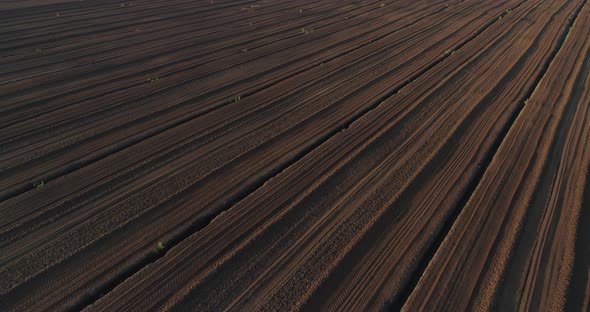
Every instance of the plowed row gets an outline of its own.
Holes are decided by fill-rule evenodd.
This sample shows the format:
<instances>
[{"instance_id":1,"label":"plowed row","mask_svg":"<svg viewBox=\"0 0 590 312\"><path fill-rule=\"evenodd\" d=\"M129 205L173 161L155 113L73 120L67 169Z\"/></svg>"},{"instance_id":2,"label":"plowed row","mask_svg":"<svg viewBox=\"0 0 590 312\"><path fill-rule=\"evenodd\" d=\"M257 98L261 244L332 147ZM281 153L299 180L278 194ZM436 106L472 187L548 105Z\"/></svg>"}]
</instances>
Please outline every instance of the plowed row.
<instances>
[{"instance_id":1,"label":"plowed row","mask_svg":"<svg viewBox=\"0 0 590 312\"><path fill-rule=\"evenodd\" d=\"M590 143L590 53L590 5L583 1L500 0L294 1L47 1L0 1L0 311L83 309L94 310L265 310L310 309L359 310L387 308L397 310L584 310L589 308L590 291L588 235Z\"/></svg>"}]
</instances>

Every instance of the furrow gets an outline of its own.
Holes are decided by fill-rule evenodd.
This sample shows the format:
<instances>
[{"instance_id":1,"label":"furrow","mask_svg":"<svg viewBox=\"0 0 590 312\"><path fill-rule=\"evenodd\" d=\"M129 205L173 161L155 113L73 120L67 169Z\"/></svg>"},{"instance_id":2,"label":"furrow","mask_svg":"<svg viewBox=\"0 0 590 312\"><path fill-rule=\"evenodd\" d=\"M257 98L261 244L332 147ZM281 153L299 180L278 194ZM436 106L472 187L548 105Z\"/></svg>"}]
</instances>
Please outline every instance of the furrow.
<instances>
[{"instance_id":1,"label":"furrow","mask_svg":"<svg viewBox=\"0 0 590 312\"><path fill-rule=\"evenodd\" d=\"M23 134L23 127L14 127L12 131L4 130L5 136L16 142L12 148L4 144L5 152L2 186L2 198L5 199L30 190L41 181L47 182L150 138L186 123L232 103L227 101L233 96L243 98L260 92L312 69L320 67L322 63L347 56L371 44L366 37L347 38L348 45L344 46L337 34L333 34L334 41L329 42L330 46L326 49L312 52L313 57L293 53L288 50L282 51L282 56L296 59L285 64L283 58L273 60L279 67L274 69L264 57L248 66L256 69L259 64L264 63L266 72L252 77L252 71L237 67L241 80L229 82L225 79L232 76L232 71L227 71L223 74L217 73L215 79L208 78L161 91L150 96L144 92L151 85L143 83L136 91L128 89L109 94L110 99L103 98L93 104L99 111L93 113L101 119L92 119L93 108L83 105L75 105L69 112L59 111L54 114L58 121L47 116L39 117L53 131L38 131L35 139L18 139L11 134ZM371 33L374 42L387 38L391 40L392 34L396 34L415 23L411 18L422 14L407 15L405 19L385 22L394 29L382 28L375 32L367 32L366 28L358 26L357 29L366 35ZM102 100L106 100L110 103L119 103L121 95L127 101L125 105L117 105L115 110L106 110ZM58 120L63 120L64 129L56 133L59 128ZM83 111L83 115L73 119L71 114L78 114ZM35 126L36 122L32 119L27 126ZM193 90L191 85L197 86L198 90ZM219 87L224 80L227 85ZM215 70L216 66L212 66L211 71ZM174 84L176 79L169 79ZM192 76L190 72L184 75ZM372 27L382 26L377 24Z\"/></svg>"},{"instance_id":2,"label":"furrow","mask_svg":"<svg viewBox=\"0 0 590 312\"><path fill-rule=\"evenodd\" d=\"M244 147L238 149L228 146L225 150L219 148L225 145L224 141L218 140L219 154L207 155L210 160L203 162L203 158L195 158L195 153L180 157L176 162L177 170L169 165L161 170L152 172L133 183L123 180L126 190L117 190L111 185L97 193L96 191L86 195L97 196L98 200L94 200L89 197L83 198L78 202L72 203L72 199L65 198L59 199L55 196L63 196L58 189L67 187L70 191L73 184L82 189L86 188L85 184L76 182L72 184L73 180L60 179L60 183L52 183L29 194L6 202L6 208L21 202L23 207L35 207L34 203L49 203L48 208L58 208L49 213L69 213L66 218L59 215L43 215L37 220L42 222L36 225L27 223L15 222L13 226L8 227L9 233L5 232L4 238L5 246L12 245L25 247L13 249L3 260L7 267L12 267L11 263L15 264L22 263L20 259L16 261L15 255L28 251L29 255L24 257L31 257L35 258L37 253L51 254L55 251L61 252L75 246L85 246L81 253L77 251L73 254L66 254L67 258L51 265L51 270L40 272L13 291L9 295L16 303L22 295L34 293L40 296L46 295L50 292L68 294L67 297L51 296L44 297L55 302L54 304L74 304L85 300L86 296L93 296L95 285L108 284L122 274L125 274L125 269L143 261L151 254L152 246L159 240L158 236L165 242L171 241L181 232L219 212L223 207L227 207L233 199L239 198L241 192L249 189L247 185L256 185L265 181L267 177L277 172L291 161L300 157L299 153L306 153L306 148L313 147L317 142L321 142L330 136L333 130L342 126L335 126L334 122L327 122L319 132L317 126L331 118L339 124L346 126L348 120L353 120L361 110L357 108L353 109L359 102L351 101L349 105L348 112L343 115L333 114L339 110L344 114L343 106L346 102L322 111L314 118L300 124L301 128L293 129L286 128L286 133L267 142L259 148L253 149L244 155L209 173L203 172L206 167L207 162L224 160L217 155L228 155L226 157L237 157L230 154L241 151ZM369 68L360 64L356 65L357 70L363 70L366 74L380 67L381 75L387 74L377 81L373 82L373 87L363 87L358 91L348 88L343 88L342 83L337 84L336 76L326 81L334 84L332 88L341 90L343 96L352 91L355 98L362 99L367 99L368 91L373 93L377 90L382 90L377 94L373 95L372 99L379 99L380 94L390 92L392 82L397 81L399 85L415 79L412 75L416 73L408 64L406 69L390 72L392 68L383 68L383 64L389 64L395 68L395 64L388 60L379 58L379 62L371 64ZM121 259L113 262L118 268L115 274L109 272L105 275L97 271L83 274L73 273L71 269L77 267L76 263L83 259L95 259L95 255L103 254L104 247L109 248L108 256ZM435 30L423 31L422 36L434 44L429 57L440 58L445 46L440 46L443 41L437 43L437 40L444 39L448 45L450 37L458 45L464 40L471 37L473 29L466 28L456 33L440 34L438 38L432 34ZM485 11L474 24L473 19L466 15L450 12L443 13L452 16L466 24L486 26L491 16L497 16L504 10L500 7L502 3L492 4L481 2L465 3L465 8L471 8L476 3L489 9L493 8L497 13ZM153 231L155 241L136 240L129 235L151 223L156 220L160 220L154 223L163 226L150 227ZM105 170L88 167L81 169L78 176L91 183L97 183L97 175L103 174ZM68 285L59 286L55 283L51 283L51 287L44 288L39 282L48 281L54 281L54 277L67 275L83 283L78 285L76 281L68 280ZM119 169L111 168L112 164L119 164L126 167L126 162L131 161L138 165L145 164L133 160L124 155L119 155L119 160L110 158L108 163L104 161L105 169L115 171ZM333 66L337 67L346 64L347 60L336 59L332 62L326 63L324 67L317 68L315 72L308 75L316 75L321 72L330 73L329 68ZM424 49L419 46L420 41L414 36L409 36L413 32L408 32L406 39L399 39L408 41L408 47L413 46L417 49ZM59 250L54 249L45 243L41 243L38 238L43 238L46 242L55 241L66 242L67 246L63 245ZM314 100L308 104L316 105L325 101L313 93L300 94ZM195 205L191 201L200 196L202 200L200 206L207 209L202 210L196 207L190 210L181 208ZM117 250L107 246L114 241L118 241L126 246L124 250ZM226 194L220 197L208 190L219 187L224 186ZM250 96L230 109L235 112L235 107L246 107L249 100L256 102ZM76 289L79 293L84 287L88 287L89 293L74 295L65 288ZM379 41L374 43L372 47L367 46L366 50L357 53L366 53L371 48L388 43ZM239 173L230 181L224 178L229 171ZM424 68L428 67L430 58L418 59ZM268 125L272 129L283 123L280 119ZM173 191L171 199L167 194L164 198L162 188ZM102 235L107 234L109 235L97 240L96 231L105 231ZM365 84L359 75L359 80L354 83L361 87ZM202 147L198 153L202 153L211 149L213 145L209 147ZM234 134L235 139L243 138L244 132ZM414 26L417 30L423 28L428 24L424 23ZM177 129L178 133L192 133L186 129ZM301 98L294 98L293 103L306 103L306 101L301 102ZM129 251L135 248L138 252L129 257ZM201 122L187 126L208 126ZM200 164L201 168L197 167L191 168L191 164L187 160L195 164ZM16 241L24 243L23 239L30 242L26 247ZM92 282L88 282L89 274L95 276ZM403 57L416 57L416 54L409 53ZM261 135L253 132L251 138L257 138ZM207 178L195 183L195 177ZM241 173L239 168L253 168ZM57 198L58 202L51 203L51 197ZM19 265L21 271L31 269ZM223 136L224 140L230 140L232 136ZM48 302L36 302L40 305L49 304ZM271 166L259 171L265 164ZM112 192L108 195L99 193L106 191ZM75 270L88 268L86 263L84 267L79 267ZM64 275L63 268L71 272ZM221 112L218 114L226 114L230 111L229 107L226 112ZM158 142L168 142L158 137ZM21 214L22 210L9 212ZM211 124L218 125L218 123L211 119ZM286 148L286 141L293 147ZM131 155L139 155L133 151L129 151ZM325 94L326 99L330 99L330 94ZM314 134L314 139L310 140L310 134ZM41 221L52 219L51 223ZM118 195L111 193L115 190L118 191ZM349 56L356 58L362 54ZM103 269L107 270L105 265L100 265ZM451 23L455 21L451 19L446 23ZM272 109L281 108L272 105ZM95 230L87 232L91 227ZM289 108L286 104L282 109ZM78 208L71 210L76 207L84 207L84 209ZM60 236L65 240L56 239ZM64 223L56 221L62 219ZM32 291L32 287L36 288L36 291ZM284 117L294 116L289 114ZM100 257L103 261L107 258ZM374 76L379 72L373 72ZM376 103L372 101L366 104ZM179 187L184 184L188 186ZM167 219L174 216L174 219ZM123 235L118 240L119 235ZM119 263L124 260L124 264Z\"/></svg>"},{"instance_id":3,"label":"furrow","mask_svg":"<svg viewBox=\"0 0 590 312\"><path fill-rule=\"evenodd\" d=\"M562 31L563 41L543 76L494 156L477 187L428 266L405 306L404 310L427 309L444 310L450 307L480 311L489 310L530 310L551 311L564 310L566 306L584 310L585 295L570 296L572 280L584 280L588 270L587 264L574 265L579 253L582 260L586 251L576 243L584 213L583 199L590 160L588 145L590 138L590 93L588 89L588 72L590 68L590 42L586 35L589 30L590 6L583 2L574 17ZM442 286L450 280L458 287ZM587 287L579 284L577 290L583 293Z\"/></svg>"},{"instance_id":4,"label":"furrow","mask_svg":"<svg viewBox=\"0 0 590 312\"><path fill-rule=\"evenodd\" d=\"M408 206L400 211L394 208L403 193L428 166L464 166L474 175L476 165L468 161L485 156L479 149L489 149L495 136L484 134L500 132L518 103L508 108L501 106L505 99L525 94L534 78L514 91L507 77L527 77L540 69L558 42L563 23L574 11L575 3L559 2L550 5L531 1L516 8L439 64L292 165L214 220L205 228L184 240L160 259L126 281L90 308L107 310L114 307L213 309L265 309L274 310L314 303L330 308L343 308L382 307L390 297L392 288L400 290L405 278L404 271L428 244L429 236L454 205L448 205L446 211L428 205L421 211ZM411 252L398 248L400 265L396 265L391 253L385 253L381 261L373 262L367 257L354 258L357 268L374 268L376 264L388 264L375 274L368 275L351 271L341 262L380 221L385 220L396 227L396 235L372 241L370 256L377 253L384 243L403 242ZM346 291L365 290L367 285L379 287L359 299ZM448 184L441 182L442 174L431 177L443 194ZM483 76L479 74L497 66L507 70ZM352 279L340 283L326 284L335 276ZM452 191L447 201L453 204L462 193ZM333 297L322 298L319 292L326 285ZM514 49L514 43L523 37L528 39L519 49ZM455 176L466 188L470 177ZM371 279L371 283L359 282L357 276ZM441 151L449 148L454 151L449 156ZM542 43L550 46L542 49L534 48ZM460 147L469 148L469 154L463 154ZM481 131L459 131L465 127ZM422 189L424 193L438 190ZM383 284L376 280L385 277ZM483 113L493 112L492 117ZM347 304L344 298L352 298Z\"/></svg>"}]
</instances>

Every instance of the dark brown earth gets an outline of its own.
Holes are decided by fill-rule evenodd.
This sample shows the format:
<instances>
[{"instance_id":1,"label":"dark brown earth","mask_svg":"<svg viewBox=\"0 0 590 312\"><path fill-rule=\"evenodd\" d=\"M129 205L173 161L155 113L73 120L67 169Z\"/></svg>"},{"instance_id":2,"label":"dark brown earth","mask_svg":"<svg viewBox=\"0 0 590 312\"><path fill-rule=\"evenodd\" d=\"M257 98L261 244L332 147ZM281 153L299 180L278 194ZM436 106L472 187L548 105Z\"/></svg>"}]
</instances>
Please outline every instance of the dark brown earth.
<instances>
[{"instance_id":1,"label":"dark brown earth","mask_svg":"<svg viewBox=\"0 0 590 312\"><path fill-rule=\"evenodd\" d=\"M0 311L113 310L302 310L511 311L587 311L590 307L590 49L590 5L584 0L404 0L374 1L368 0L136 1L0 0Z\"/></svg>"}]
</instances>

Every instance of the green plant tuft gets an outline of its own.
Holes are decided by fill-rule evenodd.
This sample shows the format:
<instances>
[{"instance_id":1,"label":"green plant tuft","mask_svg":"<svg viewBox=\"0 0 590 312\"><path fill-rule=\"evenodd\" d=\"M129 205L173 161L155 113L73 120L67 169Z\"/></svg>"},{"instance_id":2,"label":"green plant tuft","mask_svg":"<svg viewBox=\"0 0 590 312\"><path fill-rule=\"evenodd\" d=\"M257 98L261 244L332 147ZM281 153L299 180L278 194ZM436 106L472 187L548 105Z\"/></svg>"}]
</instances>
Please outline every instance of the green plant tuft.
<instances>
[{"instance_id":1,"label":"green plant tuft","mask_svg":"<svg viewBox=\"0 0 590 312\"><path fill-rule=\"evenodd\" d=\"M303 34L308 34L312 31L311 30L310 28L306 28L304 27L300 29L300 32Z\"/></svg>"},{"instance_id":2,"label":"green plant tuft","mask_svg":"<svg viewBox=\"0 0 590 312\"><path fill-rule=\"evenodd\" d=\"M159 241L156 246L154 250L155 253L161 253L165 248L165 246L163 242L161 241Z\"/></svg>"}]
</instances>

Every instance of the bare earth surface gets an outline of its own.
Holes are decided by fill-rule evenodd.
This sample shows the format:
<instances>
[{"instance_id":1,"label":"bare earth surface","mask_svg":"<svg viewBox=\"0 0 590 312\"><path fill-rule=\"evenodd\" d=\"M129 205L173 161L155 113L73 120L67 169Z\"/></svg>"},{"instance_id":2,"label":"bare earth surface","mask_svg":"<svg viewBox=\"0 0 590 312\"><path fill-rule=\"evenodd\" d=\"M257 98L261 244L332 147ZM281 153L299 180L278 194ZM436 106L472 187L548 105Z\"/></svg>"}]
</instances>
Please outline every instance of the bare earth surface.
<instances>
[{"instance_id":1,"label":"bare earth surface","mask_svg":"<svg viewBox=\"0 0 590 312\"><path fill-rule=\"evenodd\" d=\"M291 0L115 0L0 0L0 311L264 310L523 311L590 311L590 4L583 0Z\"/></svg>"}]
</instances>

